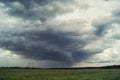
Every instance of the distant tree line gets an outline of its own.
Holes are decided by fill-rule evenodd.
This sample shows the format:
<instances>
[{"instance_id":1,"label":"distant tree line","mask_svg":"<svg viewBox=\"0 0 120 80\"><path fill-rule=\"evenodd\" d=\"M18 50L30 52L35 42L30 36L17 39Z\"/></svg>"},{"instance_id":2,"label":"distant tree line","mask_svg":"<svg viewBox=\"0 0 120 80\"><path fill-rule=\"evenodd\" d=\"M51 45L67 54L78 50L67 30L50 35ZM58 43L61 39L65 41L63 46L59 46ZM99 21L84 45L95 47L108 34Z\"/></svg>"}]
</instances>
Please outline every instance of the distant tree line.
<instances>
[{"instance_id":1,"label":"distant tree line","mask_svg":"<svg viewBox=\"0 0 120 80\"><path fill-rule=\"evenodd\" d=\"M120 69L120 65L111 65L113 66L108 66L96 67L83 67L71 68L42 68L30 67L0 67L0 69Z\"/></svg>"}]
</instances>

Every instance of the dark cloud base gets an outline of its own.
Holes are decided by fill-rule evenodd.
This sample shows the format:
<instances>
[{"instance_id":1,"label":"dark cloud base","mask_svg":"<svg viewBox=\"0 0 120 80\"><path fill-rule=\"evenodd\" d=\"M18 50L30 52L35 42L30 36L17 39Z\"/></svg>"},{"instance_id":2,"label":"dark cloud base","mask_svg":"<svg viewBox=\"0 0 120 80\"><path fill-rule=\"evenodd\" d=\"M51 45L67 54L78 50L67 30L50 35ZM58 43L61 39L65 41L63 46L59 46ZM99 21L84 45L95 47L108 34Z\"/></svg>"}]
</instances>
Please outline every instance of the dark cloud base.
<instances>
[{"instance_id":1,"label":"dark cloud base","mask_svg":"<svg viewBox=\"0 0 120 80\"><path fill-rule=\"evenodd\" d=\"M15 54L21 55L27 58L33 59L36 60L46 60L55 61L59 63L59 62L62 63L58 66L60 66L66 67L71 66L77 62L78 61L82 61L85 57L86 59L86 53L84 51L80 50L79 49L78 45L85 43L75 38L76 34L72 33L61 32L59 31L55 31L51 29L46 29L48 30L41 31L37 30L33 30L17 33L4 32L0 35L3 39L0 40L0 47L11 51L15 52Z\"/></svg>"}]
</instances>

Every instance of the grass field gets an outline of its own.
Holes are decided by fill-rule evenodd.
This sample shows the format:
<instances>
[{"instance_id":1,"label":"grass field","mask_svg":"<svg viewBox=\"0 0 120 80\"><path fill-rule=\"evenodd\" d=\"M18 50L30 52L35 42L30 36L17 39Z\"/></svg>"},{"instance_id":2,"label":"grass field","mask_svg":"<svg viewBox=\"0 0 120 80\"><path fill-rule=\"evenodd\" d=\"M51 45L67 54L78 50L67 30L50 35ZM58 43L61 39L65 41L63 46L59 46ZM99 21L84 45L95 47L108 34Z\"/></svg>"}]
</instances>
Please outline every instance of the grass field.
<instances>
[{"instance_id":1,"label":"grass field","mask_svg":"<svg viewBox=\"0 0 120 80\"><path fill-rule=\"evenodd\" d=\"M120 69L0 69L0 80L120 80Z\"/></svg>"}]
</instances>

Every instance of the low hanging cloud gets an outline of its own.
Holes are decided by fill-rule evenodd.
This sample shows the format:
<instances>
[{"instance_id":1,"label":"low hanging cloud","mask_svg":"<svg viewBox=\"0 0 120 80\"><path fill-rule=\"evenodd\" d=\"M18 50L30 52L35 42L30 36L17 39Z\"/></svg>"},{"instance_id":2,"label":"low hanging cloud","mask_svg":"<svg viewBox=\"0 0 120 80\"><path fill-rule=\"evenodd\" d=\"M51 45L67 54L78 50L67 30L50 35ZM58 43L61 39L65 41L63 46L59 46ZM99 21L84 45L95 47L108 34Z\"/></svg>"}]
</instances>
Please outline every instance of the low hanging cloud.
<instances>
[{"instance_id":1,"label":"low hanging cloud","mask_svg":"<svg viewBox=\"0 0 120 80\"><path fill-rule=\"evenodd\" d=\"M44 31L34 30L33 30L17 33L18 32L14 33L6 32L1 33L0 38L1 36L0 43L1 44L0 46L1 48L9 50L15 52L16 54L24 56L26 58L28 58L36 60L47 60L61 62L64 64L63 67L68 67L74 64L77 56L74 55L79 55L79 57L82 61L82 58L84 58L86 54L83 54L83 52L78 50L78 47L80 43L83 44L83 42L76 39L76 38L74 37L78 35L72 33L68 33L56 31L49 29L48 29ZM56 67L55 64L54 66ZM81 55L81 59L80 57Z\"/></svg>"},{"instance_id":2,"label":"low hanging cloud","mask_svg":"<svg viewBox=\"0 0 120 80\"><path fill-rule=\"evenodd\" d=\"M90 1L86 0L82 1L74 0L67 1L63 0L0 0L0 48L11 51L12 53L10 54L14 54L19 55L27 59L28 59L39 61L41 61L35 64L41 64L37 66L40 67L70 67L76 64L79 64L83 62L92 63L92 62L97 63L108 63L113 62L111 63L116 63L117 60L119 60L117 56L113 57L110 56L112 55L116 55L116 53L119 54L118 52L119 44L119 23L119 5L118 0L115 1L111 0L97 0L96 2L93 0ZM117 58L115 61L111 61L116 57ZM111 54L110 50L114 50ZM101 59L102 57L106 59Z\"/></svg>"}]
</instances>

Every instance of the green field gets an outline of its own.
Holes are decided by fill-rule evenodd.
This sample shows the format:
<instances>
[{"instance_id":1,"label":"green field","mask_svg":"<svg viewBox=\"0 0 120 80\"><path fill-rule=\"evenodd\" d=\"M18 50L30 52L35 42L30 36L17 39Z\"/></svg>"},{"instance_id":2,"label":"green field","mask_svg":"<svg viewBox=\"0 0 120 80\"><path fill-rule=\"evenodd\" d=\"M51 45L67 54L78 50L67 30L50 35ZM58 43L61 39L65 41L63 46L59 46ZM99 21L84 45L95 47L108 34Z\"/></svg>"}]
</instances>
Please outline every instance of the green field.
<instances>
[{"instance_id":1,"label":"green field","mask_svg":"<svg viewBox=\"0 0 120 80\"><path fill-rule=\"evenodd\" d=\"M0 69L0 80L120 80L120 69Z\"/></svg>"}]
</instances>

